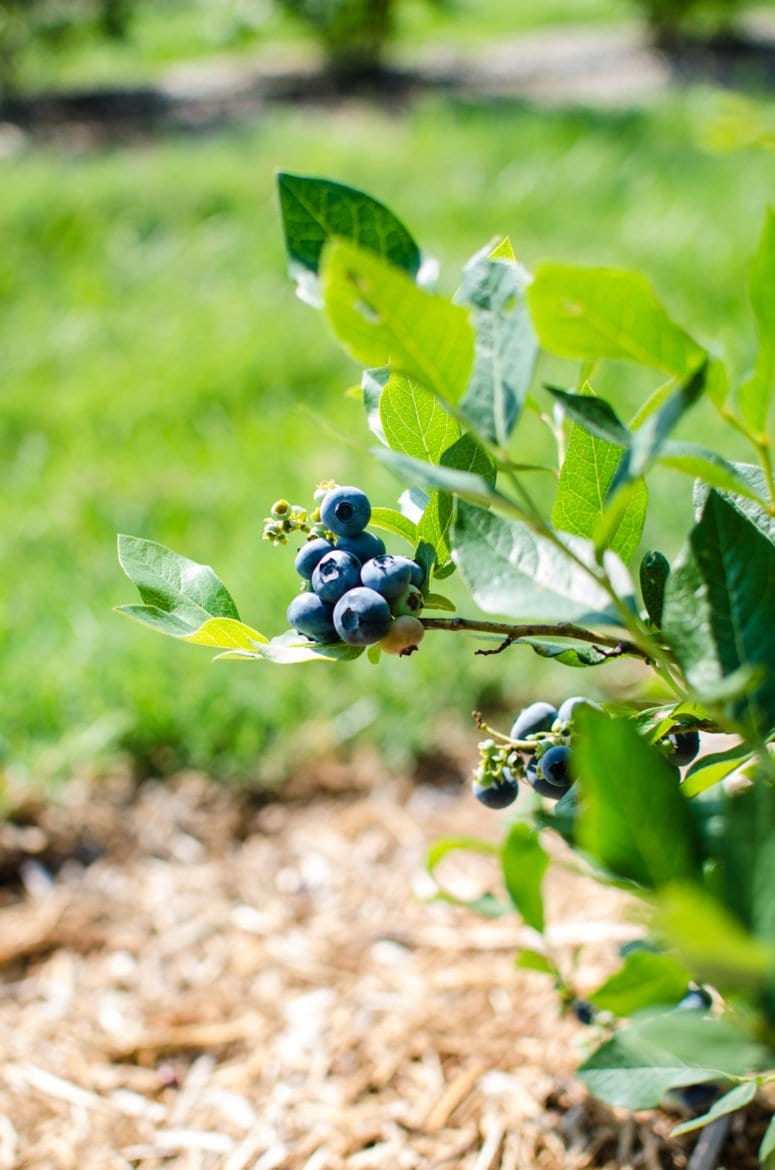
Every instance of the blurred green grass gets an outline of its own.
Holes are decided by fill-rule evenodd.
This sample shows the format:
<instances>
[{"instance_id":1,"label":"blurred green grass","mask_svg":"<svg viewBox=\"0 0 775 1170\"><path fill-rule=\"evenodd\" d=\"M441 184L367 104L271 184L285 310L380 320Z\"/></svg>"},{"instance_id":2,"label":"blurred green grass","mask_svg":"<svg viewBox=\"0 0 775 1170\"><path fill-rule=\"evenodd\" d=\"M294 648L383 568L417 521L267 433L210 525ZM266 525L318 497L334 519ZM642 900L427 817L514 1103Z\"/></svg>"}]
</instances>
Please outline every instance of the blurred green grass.
<instances>
[{"instance_id":1,"label":"blurred green grass","mask_svg":"<svg viewBox=\"0 0 775 1170\"><path fill-rule=\"evenodd\" d=\"M555 258L640 267L652 277L672 313L706 339L728 345L742 367L753 346L745 293L746 269L773 186L773 158L763 154L709 155L696 142L715 97L701 90L640 111L538 110L517 103L488 107L426 100L402 116L357 103L335 111L275 110L248 127L77 157L42 148L3 162L0 174L0 430L5 481L0 506L2 748L6 762L50 780L120 749L130 754L140 772L193 766L249 784L277 784L289 768L368 736L391 767L439 744L476 704L517 703L539 685L553 695L628 683L627 667L581 677L514 650L494 660L473 657L471 642L435 633L412 659L301 668L210 662L209 652L158 637L114 614L111 607L137 599L115 560L115 534L120 530L156 540L213 566L230 587L244 619L270 635L283 630L285 608L296 587L290 556L260 541L261 521L274 497L306 502L321 477L360 484L378 504L391 504L401 488L363 452L368 442L359 406L342 392L358 378L316 314L296 300L287 278L272 184L275 167L327 175L367 189L390 205L443 265L443 286L451 292L464 259L492 236L508 231L523 262ZM673 553L690 514L690 483L675 478L656 501L648 540ZM718 426L702 409L696 416L712 440L721 438ZM529 429L519 449L527 459L536 436Z\"/></svg>"}]
</instances>

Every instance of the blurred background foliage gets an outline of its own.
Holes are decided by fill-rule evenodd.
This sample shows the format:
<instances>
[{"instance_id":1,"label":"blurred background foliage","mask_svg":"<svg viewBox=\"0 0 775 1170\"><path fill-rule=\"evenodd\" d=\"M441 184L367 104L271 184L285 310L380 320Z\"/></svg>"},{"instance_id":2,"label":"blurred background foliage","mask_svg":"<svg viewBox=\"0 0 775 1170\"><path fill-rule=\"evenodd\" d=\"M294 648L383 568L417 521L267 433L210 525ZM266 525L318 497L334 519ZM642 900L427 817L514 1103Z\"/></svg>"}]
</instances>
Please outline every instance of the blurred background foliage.
<instances>
[{"instance_id":1,"label":"blurred background foliage","mask_svg":"<svg viewBox=\"0 0 775 1170\"><path fill-rule=\"evenodd\" d=\"M314 313L297 301L287 278L272 176L277 168L324 175L364 188L388 204L442 263L442 287L453 292L462 263L491 237L508 232L523 263L549 258L638 267L647 272L675 316L730 354L734 367L744 370L754 347L745 294L747 266L773 186L773 157L752 141L743 149L711 150L712 126L723 123L724 95L697 85L636 108L536 107L519 101L477 102L427 96L398 111L365 101L265 110L251 122L204 135L168 135L85 153L34 143L0 161L0 443L5 481L0 503L0 711L0 762L11 776L54 782L83 767L108 766L119 752L142 774L192 766L240 783L267 787L361 741L374 745L386 767L398 767L456 743L473 707L512 709L539 689L550 698L577 691L624 693L639 682L631 667L617 663L582 678L513 649L495 660L474 656L470 640L436 633L412 659L294 668L211 662L207 651L156 637L111 612L134 597L115 560L115 535L119 530L159 541L214 567L236 598L242 617L268 635L281 632L295 583L290 554L260 541L263 516L278 495L306 504L317 481L329 477L363 486L376 504L393 504L401 487L367 456L368 441L359 403L345 393L358 376ZM171 61L204 56L241 39L212 33L217 9L228 25L260 5L137 4L118 46L98 36L110 5L89 8L91 25L53 55L34 35L18 76L27 88L143 77ZM510 35L549 19L621 20L633 12L628 0L556 0L512 6L461 3L453 19L425 4L402 4L397 39ZM655 505L645 543L675 554L691 513L690 487L678 478ZM274 8L249 28L266 47L297 35L297 26ZM542 428L528 426L519 439L522 459L546 450ZM747 99L752 118L771 119L771 99L764 92ZM714 421L701 407L688 425L714 441ZM33 10L38 5L0 3L0 16ZM621 394L627 371L614 369L612 389Z\"/></svg>"}]
</instances>

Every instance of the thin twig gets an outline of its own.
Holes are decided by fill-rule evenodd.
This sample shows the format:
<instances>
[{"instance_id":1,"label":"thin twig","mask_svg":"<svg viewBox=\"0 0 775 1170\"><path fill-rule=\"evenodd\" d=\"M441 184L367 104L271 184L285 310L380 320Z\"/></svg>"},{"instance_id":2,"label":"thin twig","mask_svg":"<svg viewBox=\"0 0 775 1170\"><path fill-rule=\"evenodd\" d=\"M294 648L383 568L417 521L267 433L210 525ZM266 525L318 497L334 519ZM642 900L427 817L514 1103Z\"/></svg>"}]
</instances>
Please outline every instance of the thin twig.
<instances>
[{"instance_id":1,"label":"thin twig","mask_svg":"<svg viewBox=\"0 0 775 1170\"><path fill-rule=\"evenodd\" d=\"M725 1143L735 1114L731 1113L721 1116L702 1129L699 1139L687 1166L687 1170L716 1170Z\"/></svg>"},{"instance_id":2,"label":"thin twig","mask_svg":"<svg viewBox=\"0 0 775 1170\"><path fill-rule=\"evenodd\" d=\"M448 618L422 618L426 630L444 630L452 632L474 632L503 637L503 642L498 649L480 653L499 653L510 645L523 638L538 637L548 637L572 639L593 644L606 656L613 657L627 654L639 657L649 663L650 659L644 650L632 642L613 635L608 635L566 622L551 624L543 623L515 624L458 617Z\"/></svg>"}]
</instances>

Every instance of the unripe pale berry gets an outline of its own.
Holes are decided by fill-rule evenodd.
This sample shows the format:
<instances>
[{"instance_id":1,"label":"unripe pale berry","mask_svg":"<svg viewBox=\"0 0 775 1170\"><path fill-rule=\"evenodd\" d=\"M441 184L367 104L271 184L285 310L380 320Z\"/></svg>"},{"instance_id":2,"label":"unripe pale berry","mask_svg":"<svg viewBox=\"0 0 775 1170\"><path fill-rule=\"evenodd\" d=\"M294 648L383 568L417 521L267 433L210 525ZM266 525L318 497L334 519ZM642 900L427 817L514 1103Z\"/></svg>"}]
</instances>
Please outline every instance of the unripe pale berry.
<instances>
[{"instance_id":1,"label":"unripe pale berry","mask_svg":"<svg viewBox=\"0 0 775 1170\"><path fill-rule=\"evenodd\" d=\"M405 615L397 618L393 621L387 633L380 641L380 646L386 653L407 656L416 651L424 636L425 630L421 621L413 616Z\"/></svg>"}]
</instances>

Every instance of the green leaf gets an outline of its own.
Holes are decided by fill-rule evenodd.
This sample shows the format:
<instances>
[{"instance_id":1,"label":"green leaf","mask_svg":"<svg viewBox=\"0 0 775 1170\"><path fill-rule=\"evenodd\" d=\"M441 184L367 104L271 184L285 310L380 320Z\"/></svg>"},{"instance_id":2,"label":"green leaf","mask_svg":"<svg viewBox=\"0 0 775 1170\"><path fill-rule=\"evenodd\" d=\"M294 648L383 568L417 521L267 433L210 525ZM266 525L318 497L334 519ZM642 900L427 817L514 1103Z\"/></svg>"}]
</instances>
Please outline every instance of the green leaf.
<instances>
[{"instance_id":1,"label":"green leaf","mask_svg":"<svg viewBox=\"0 0 775 1170\"><path fill-rule=\"evenodd\" d=\"M775 1170L775 1116L770 1121L759 1148L759 1152L760 1166L761 1170Z\"/></svg>"},{"instance_id":2,"label":"green leaf","mask_svg":"<svg viewBox=\"0 0 775 1170\"><path fill-rule=\"evenodd\" d=\"M691 1012L668 1013L632 1022L595 1052L579 1067L578 1076L593 1094L610 1105L633 1111L657 1107L671 1088L746 1075L767 1061L767 1051L726 1020L713 1018Z\"/></svg>"},{"instance_id":3,"label":"green leaf","mask_svg":"<svg viewBox=\"0 0 775 1170\"><path fill-rule=\"evenodd\" d=\"M623 965L587 998L592 1005L599 1010L609 1011L620 1017L626 1017L651 1006L675 1004L685 993L691 977L686 967L668 954L644 950L633 950L626 955Z\"/></svg>"},{"instance_id":4,"label":"green leaf","mask_svg":"<svg viewBox=\"0 0 775 1170\"><path fill-rule=\"evenodd\" d=\"M625 448L630 445L631 437L629 430L621 422L610 404L594 395L587 383L584 394L574 394L546 384L546 388L567 415L585 431L608 444L620 448Z\"/></svg>"},{"instance_id":5,"label":"green leaf","mask_svg":"<svg viewBox=\"0 0 775 1170\"><path fill-rule=\"evenodd\" d=\"M681 791L675 771L659 752L649 746L627 718L612 719L590 708L579 708L576 726L575 760L582 801L579 817L578 836L581 847L599 864L616 876L650 887L658 888L673 880L697 876L701 862L698 836L689 805Z\"/></svg>"},{"instance_id":6,"label":"green leaf","mask_svg":"<svg viewBox=\"0 0 775 1170\"><path fill-rule=\"evenodd\" d=\"M518 822L512 825L501 849L501 862L505 885L510 898L525 924L542 933L545 925L542 885L549 861L535 828L523 822Z\"/></svg>"},{"instance_id":7,"label":"green leaf","mask_svg":"<svg viewBox=\"0 0 775 1170\"><path fill-rule=\"evenodd\" d=\"M737 1085L715 1102L708 1112L676 1126L671 1133L671 1137L676 1137L700 1129L719 1118L742 1109L752 1102L758 1090L757 1080L749 1080Z\"/></svg>"},{"instance_id":8,"label":"green leaf","mask_svg":"<svg viewBox=\"0 0 775 1170\"><path fill-rule=\"evenodd\" d=\"M775 673L771 669L775 654L775 626L772 620L772 590L775 579L775 548L760 530L716 491L708 493L699 520L690 533L688 547L666 583L663 630L689 682L700 695L743 668L761 667L765 675L753 692L727 702L730 716L767 730L775 724Z\"/></svg>"},{"instance_id":9,"label":"green leaf","mask_svg":"<svg viewBox=\"0 0 775 1170\"><path fill-rule=\"evenodd\" d=\"M683 416L697 401L705 389L708 363L704 361L665 402L658 411L650 415L639 429L633 432L630 447L626 452L612 486L613 492L619 485L643 476L660 453L669 435Z\"/></svg>"},{"instance_id":10,"label":"green leaf","mask_svg":"<svg viewBox=\"0 0 775 1170\"><path fill-rule=\"evenodd\" d=\"M414 546L417 541L417 525L399 511L389 508L376 506L372 508L370 520L370 527L399 536Z\"/></svg>"},{"instance_id":11,"label":"green leaf","mask_svg":"<svg viewBox=\"0 0 775 1170\"><path fill-rule=\"evenodd\" d=\"M558 972L555 964L545 955L529 948L525 948L520 951L516 960L515 964L517 968L531 971L535 971L543 974L558 977Z\"/></svg>"},{"instance_id":12,"label":"green leaf","mask_svg":"<svg viewBox=\"0 0 775 1170\"><path fill-rule=\"evenodd\" d=\"M775 516L769 512L759 503L748 497L749 493L739 494L722 491L718 493L737 511L755 525L770 543L775 545ZM736 462L733 466L737 475L747 483L751 493L757 500L768 501L769 497L766 478L760 467L751 464ZM701 515L709 494L709 489L703 482L696 482L694 493L694 503L698 519Z\"/></svg>"},{"instance_id":13,"label":"green leaf","mask_svg":"<svg viewBox=\"0 0 775 1170\"><path fill-rule=\"evenodd\" d=\"M499 502L503 499L483 476L451 467L432 465L397 452L380 448L372 448L370 453L386 465L404 482L415 488L446 491L487 504Z\"/></svg>"},{"instance_id":14,"label":"green leaf","mask_svg":"<svg viewBox=\"0 0 775 1170\"><path fill-rule=\"evenodd\" d=\"M472 505L461 500L458 504L453 531L453 556L477 603L485 612L502 614L522 619L543 619L561 621L604 619L609 607L609 596L583 569L547 538L535 534L527 524L504 518L487 509ZM589 550L582 542L569 538L573 548L580 555Z\"/></svg>"},{"instance_id":15,"label":"green leaf","mask_svg":"<svg viewBox=\"0 0 775 1170\"><path fill-rule=\"evenodd\" d=\"M383 390L390 377L390 370L383 367L363 370L361 381L361 392L369 428L379 441L387 446L387 441L383 429L380 414L380 401Z\"/></svg>"},{"instance_id":16,"label":"green leaf","mask_svg":"<svg viewBox=\"0 0 775 1170\"><path fill-rule=\"evenodd\" d=\"M577 423L572 428L552 510L552 522L555 528L583 537L593 538L598 533L600 521L606 511L609 488L615 477L622 455L621 447L599 437ZM634 555L640 541L647 508L648 492L644 481L637 481L611 533L606 535L606 545L626 562ZM577 395L581 401L602 401Z\"/></svg>"},{"instance_id":17,"label":"green leaf","mask_svg":"<svg viewBox=\"0 0 775 1170\"><path fill-rule=\"evenodd\" d=\"M461 410L477 432L494 444L505 446L521 411L532 377L538 350L537 343L525 300L528 275L513 259L486 254L486 250L474 256L464 269L461 288L456 299L473 310L473 323L476 335L475 361L471 381L461 403Z\"/></svg>"},{"instance_id":18,"label":"green leaf","mask_svg":"<svg viewBox=\"0 0 775 1170\"><path fill-rule=\"evenodd\" d=\"M428 502L422 517L417 526L417 540L433 549L436 564L440 566L449 562L451 555L449 536L453 514L453 498L447 491L431 491Z\"/></svg>"},{"instance_id":19,"label":"green leaf","mask_svg":"<svg viewBox=\"0 0 775 1170\"><path fill-rule=\"evenodd\" d=\"M384 388L380 400L380 418L385 439L390 448L413 458L482 475L489 483L495 483L496 471L493 459L473 436L464 432L459 422L444 409L435 395L411 378L393 373Z\"/></svg>"},{"instance_id":20,"label":"green leaf","mask_svg":"<svg viewBox=\"0 0 775 1170\"><path fill-rule=\"evenodd\" d=\"M775 960L775 848L775 790L763 778L744 791L726 796L724 810L724 833L718 842L718 854L722 867L725 904L758 940L767 940ZM775 976L775 961L771 970Z\"/></svg>"},{"instance_id":21,"label":"green leaf","mask_svg":"<svg viewBox=\"0 0 775 1170\"><path fill-rule=\"evenodd\" d=\"M276 177L286 248L293 277L301 271L318 274L324 245L332 238L343 238L373 253L415 277L420 267L421 259L420 249L405 227L390 210L367 194L352 187L325 179L281 172Z\"/></svg>"},{"instance_id":22,"label":"green leaf","mask_svg":"<svg viewBox=\"0 0 775 1170\"><path fill-rule=\"evenodd\" d=\"M383 390L380 401L380 420L387 445L394 450L431 463L439 463L443 452L460 437L463 428L443 407L437 397L422 385L407 376L393 372Z\"/></svg>"},{"instance_id":23,"label":"green leaf","mask_svg":"<svg viewBox=\"0 0 775 1170\"><path fill-rule=\"evenodd\" d=\"M682 785L685 795L692 797L700 794L725 778L751 758L752 754L750 745L742 743L724 751L703 756L692 764L685 776Z\"/></svg>"},{"instance_id":24,"label":"green leaf","mask_svg":"<svg viewBox=\"0 0 775 1170\"><path fill-rule=\"evenodd\" d=\"M620 657L590 643L565 639L553 639L519 638L517 643L528 645L541 657L551 659L566 666L581 668L597 666Z\"/></svg>"},{"instance_id":25,"label":"green leaf","mask_svg":"<svg viewBox=\"0 0 775 1170\"><path fill-rule=\"evenodd\" d=\"M669 562L665 556L657 550L648 550L642 559L639 571L639 579L643 600L648 616L657 628L661 626L664 600L664 591L670 572Z\"/></svg>"},{"instance_id":26,"label":"green leaf","mask_svg":"<svg viewBox=\"0 0 775 1170\"><path fill-rule=\"evenodd\" d=\"M673 322L656 298L650 283L639 273L613 269L579 267L554 263L539 265L527 295L539 341L544 348L560 356L594 361L605 358L629 360L682 378L700 363L705 352L687 333Z\"/></svg>"},{"instance_id":27,"label":"green leaf","mask_svg":"<svg viewBox=\"0 0 775 1170\"><path fill-rule=\"evenodd\" d=\"M268 642L267 638L241 621L226 617L227 618L211 618L193 633L186 635L183 640L193 643L228 650L238 650L253 651L260 657L260 647Z\"/></svg>"},{"instance_id":28,"label":"green leaf","mask_svg":"<svg viewBox=\"0 0 775 1170\"><path fill-rule=\"evenodd\" d=\"M407 274L362 249L338 240L328 245L324 253L321 279L324 302L329 320L338 338L354 358L371 366L389 367L419 381L445 401L456 403L468 385L474 358L474 333L466 310L441 297L419 289Z\"/></svg>"},{"instance_id":29,"label":"green leaf","mask_svg":"<svg viewBox=\"0 0 775 1170\"><path fill-rule=\"evenodd\" d=\"M658 458L660 464L702 480L709 485L724 491L744 496L761 504L762 500L739 473L736 465L714 452L693 444L674 441L667 441L662 444Z\"/></svg>"},{"instance_id":30,"label":"green leaf","mask_svg":"<svg viewBox=\"0 0 775 1170\"><path fill-rule=\"evenodd\" d=\"M750 280L750 293L759 335L759 348L752 376L738 389L737 404L744 419L754 432L766 434L769 409L775 387L775 211L771 208L767 213L758 249L753 262Z\"/></svg>"},{"instance_id":31,"label":"green leaf","mask_svg":"<svg viewBox=\"0 0 775 1170\"><path fill-rule=\"evenodd\" d=\"M715 984L723 994L741 988L750 993L751 989L764 985L775 968L775 951L753 937L733 914L706 890L694 885L676 884L661 891L658 902L657 926L673 947L683 958L696 980Z\"/></svg>"},{"instance_id":32,"label":"green leaf","mask_svg":"<svg viewBox=\"0 0 775 1170\"><path fill-rule=\"evenodd\" d=\"M441 862L451 853L459 850L490 855L496 858L499 854L498 846L477 838L465 837L442 838L433 843L427 854L426 865L427 869L438 885L437 899L456 905L464 906L486 917L500 917L513 912L512 907L503 900L495 898L491 893L487 892L473 899L461 898L451 892L442 885L436 871Z\"/></svg>"},{"instance_id":33,"label":"green leaf","mask_svg":"<svg viewBox=\"0 0 775 1170\"><path fill-rule=\"evenodd\" d=\"M351 645L342 642L325 644L311 642L294 630L290 630L276 637L260 647L261 656L277 664L290 665L308 662L325 662L346 661L358 658L363 653L364 647Z\"/></svg>"},{"instance_id":34,"label":"green leaf","mask_svg":"<svg viewBox=\"0 0 775 1170\"><path fill-rule=\"evenodd\" d=\"M457 607L452 601L443 595L433 592L429 592L424 599L424 608L429 609L434 609L449 612L455 612Z\"/></svg>"},{"instance_id":35,"label":"green leaf","mask_svg":"<svg viewBox=\"0 0 775 1170\"><path fill-rule=\"evenodd\" d=\"M187 637L199 631L210 618L227 618L240 622L236 605L225 587L210 566L199 564L158 543L123 534L118 537L118 559L126 574L138 589L144 605L120 607L118 611L174 637Z\"/></svg>"}]
</instances>

